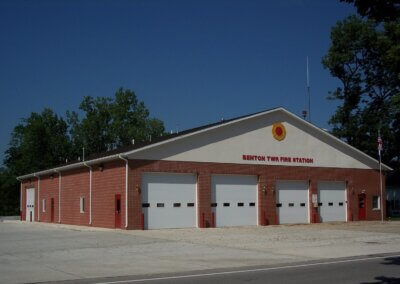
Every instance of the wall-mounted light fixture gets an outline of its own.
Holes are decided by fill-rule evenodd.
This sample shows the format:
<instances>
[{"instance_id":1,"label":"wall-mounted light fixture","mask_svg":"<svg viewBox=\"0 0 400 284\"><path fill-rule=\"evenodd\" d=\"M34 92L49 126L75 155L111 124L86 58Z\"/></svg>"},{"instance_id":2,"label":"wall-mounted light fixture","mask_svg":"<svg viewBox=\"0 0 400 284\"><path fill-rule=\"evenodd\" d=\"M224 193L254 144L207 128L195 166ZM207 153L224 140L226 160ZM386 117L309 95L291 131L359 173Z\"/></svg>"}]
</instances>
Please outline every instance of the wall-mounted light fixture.
<instances>
[{"instance_id":1,"label":"wall-mounted light fixture","mask_svg":"<svg viewBox=\"0 0 400 284\"><path fill-rule=\"evenodd\" d=\"M140 186L138 185L136 185L135 188L138 194L142 193L141 192Z\"/></svg>"},{"instance_id":2,"label":"wall-mounted light fixture","mask_svg":"<svg viewBox=\"0 0 400 284\"><path fill-rule=\"evenodd\" d=\"M102 173L104 169L104 165L102 164L99 165L99 169Z\"/></svg>"},{"instance_id":3,"label":"wall-mounted light fixture","mask_svg":"<svg viewBox=\"0 0 400 284\"><path fill-rule=\"evenodd\" d=\"M50 176L51 181L52 180L54 179L54 175L52 173Z\"/></svg>"},{"instance_id":4,"label":"wall-mounted light fixture","mask_svg":"<svg viewBox=\"0 0 400 284\"><path fill-rule=\"evenodd\" d=\"M267 194L266 186L264 184L262 187L262 192L265 194Z\"/></svg>"}]
</instances>

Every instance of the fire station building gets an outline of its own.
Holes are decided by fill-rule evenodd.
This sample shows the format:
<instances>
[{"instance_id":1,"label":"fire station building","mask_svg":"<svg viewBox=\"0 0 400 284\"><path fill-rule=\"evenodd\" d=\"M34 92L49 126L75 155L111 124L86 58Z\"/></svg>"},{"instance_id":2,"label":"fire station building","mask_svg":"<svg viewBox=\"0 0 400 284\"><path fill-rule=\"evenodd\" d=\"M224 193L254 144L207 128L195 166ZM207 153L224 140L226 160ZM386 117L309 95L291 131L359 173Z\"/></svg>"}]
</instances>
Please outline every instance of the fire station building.
<instances>
[{"instance_id":1,"label":"fire station building","mask_svg":"<svg viewBox=\"0 0 400 284\"><path fill-rule=\"evenodd\" d=\"M146 144L136 144L104 153L86 160L18 177L21 183L21 219L30 222L47 222L124 229L144 229L262 225L308 223L362 220L380 220L385 205L381 198L379 162L321 129L282 108L269 110L208 125L165 136ZM382 177L384 190L384 172L392 169L382 164Z\"/></svg>"}]
</instances>

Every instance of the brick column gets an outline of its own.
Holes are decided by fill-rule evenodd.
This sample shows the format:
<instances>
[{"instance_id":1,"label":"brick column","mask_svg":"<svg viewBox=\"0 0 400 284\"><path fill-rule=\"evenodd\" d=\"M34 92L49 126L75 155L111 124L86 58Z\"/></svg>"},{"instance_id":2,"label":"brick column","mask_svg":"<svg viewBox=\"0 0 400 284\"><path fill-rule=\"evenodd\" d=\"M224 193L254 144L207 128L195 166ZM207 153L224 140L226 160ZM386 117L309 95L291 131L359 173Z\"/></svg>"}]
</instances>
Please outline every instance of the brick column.
<instances>
[{"instance_id":1,"label":"brick column","mask_svg":"<svg viewBox=\"0 0 400 284\"><path fill-rule=\"evenodd\" d=\"M276 184L275 179L273 179L267 178L265 182L266 184L265 207L266 205L266 224L275 225L279 224L278 223L278 215L276 205Z\"/></svg>"},{"instance_id":2,"label":"brick column","mask_svg":"<svg viewBox=\"0 0 400 284\"><path fill-rule=\"evenodd\" d=\"M266 180L267 180L266 176L262 174L263 175L259 175L258 182L258 193L257 191L258 197L258 225L264 226L269 224L269 220L267 218L267 208L266 204L268 191Z\"/></svg>"},{"instance_id":3,"label":"brick column","mask_svg":"<svg viewBox=\"0 0 400 284\"><path fill-rule=\"evenodd\" d=\"M142 211L141 196L141 177L142 173L139 170L130 168L129 171L128 194L128 229L135 229L139 230L143 229ZM130 166L131 164L133 162L130 162Z\"/></svg>"},{"instance_id":4,"label":"brick column","mask_svg":"<svg viewBox=\"0 0 400 284\"><path fill-rule=\"evenodd\" d=\"M314 205L312 202L312 195L315 194L318 196L318 186L316 181L314 180L310 180L309 183L310 188L309 193L309 201L310 223L320 223L321 221L319 207L314 207Z\"/></svg>"},{"instance_id":5,"label":"brick column","mask_svg":"<svg viewBox=\"0 0 400 284\"><path fill-rule=\"evenodd\" d=\"M199 228L204 228L211 227L213 222L212 220L211 201L211 177L210 173L198 173L197 180L197 186L198 190L197 195L198 224Z\"/></svg>"}]
</instances>

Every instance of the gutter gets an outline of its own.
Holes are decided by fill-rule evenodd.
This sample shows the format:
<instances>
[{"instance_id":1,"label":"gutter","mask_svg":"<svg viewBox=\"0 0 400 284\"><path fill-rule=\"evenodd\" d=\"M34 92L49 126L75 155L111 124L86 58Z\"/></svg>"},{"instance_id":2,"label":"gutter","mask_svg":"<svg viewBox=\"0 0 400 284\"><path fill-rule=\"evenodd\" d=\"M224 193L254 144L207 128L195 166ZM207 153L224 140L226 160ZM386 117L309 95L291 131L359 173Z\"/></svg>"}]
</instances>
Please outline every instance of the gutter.
<instances>
[{"instance_id":1,"label":"gutter","mask_svg":"<svg viewBox=\"0 0 400 284\"><path fill-rule=\"evenodd\" d=\"M92 225L92 166L88 165L85 161L84 165L90 169L89 180L89 224Z\"/></svg>"},{"instance_id":2,"label":"gutter","mask_svg":"<svg viewBox=\"0 0 400 284\"><path fill-rule=\"evenodd\" d=\"M121 154L118 155L119 159L126 161L125 162L125 198L125 229L127 229L128 225L128 169L129 171L128 159L124 158Z\"/></svg>"},{"instance_id":3,"label":"gutter","mask_svg":"<svg viewBox=\"0 0 400 284\"><path fill-rule=\"evenodd\" d=\"M59 175L59 198L58 202L59 204L58 208L59 206L58 222L61 223L61 172L59 170L55 169L54 168L54 172L58 173Z\"/></svg>"},{"instance_id":4,"label":"gutter","mask_svg":"<svg viewBox=\"0 0 400 284\"><path fill-rule=\"evenodd\" d=\"M17 177L17 179L22 180L34 177L35 174L40 175L49 175L55 172L63 171L78 168L83 167L86 162L79 162L72 164L58 167L46 170ZM118 159L120 154L116 154L114 155L108 156L92 160L90 160L90 163L99 163L107 161L114 160Z\"/></svg>"},{"instance_id":5,"label":"gutter","mask_svg":"<svg viewBox=\"0 0 400 284\"><path fill-rule=\"evenodd\" d=\"M34 175L38 180L38 196L37 201L38 207L37 211L38 213L38 222L40 222L40 176L35 173Z\"/></svg>"}]
</instances>

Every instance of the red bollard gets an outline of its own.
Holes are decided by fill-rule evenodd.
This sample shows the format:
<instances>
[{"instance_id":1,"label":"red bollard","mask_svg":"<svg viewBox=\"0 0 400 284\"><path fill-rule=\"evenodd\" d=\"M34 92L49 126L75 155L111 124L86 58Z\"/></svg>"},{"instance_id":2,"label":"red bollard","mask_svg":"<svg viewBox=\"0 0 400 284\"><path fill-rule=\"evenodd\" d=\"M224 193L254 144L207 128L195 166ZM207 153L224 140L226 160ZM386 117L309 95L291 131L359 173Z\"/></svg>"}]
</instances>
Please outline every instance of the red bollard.
<instances>
[{"instance_id":1,"label":"red bollard","mask_svg":"<svg viewBox=\"0 0 400 284\"><path fill-rule=\"evenodd\" d=\"M212 213L212 226L214 229L215 225L215 216L213 211Z\"/></svg>"},{"instance_id":2,"label":"red bollard","mask_svg":"<svg viewBox=\"0 0 400 284\"><path fill-rule=\"evenodd\" d=\"M205 213L202 213L202 219L201 224L201 228L205 228Z\"/></svg>"},{"instance_id":3,"label":"red bollard","mask_svg":"<svg viewBox=\"0 0 400 284\"><path fill-rule=\"evenodd\" d=\"M141 229L144 230L144 224L145 226L144 221L144 213L142 213L141 218Z\"/></svg>"}]
</instances>

